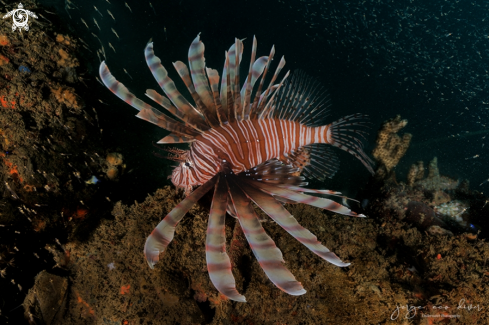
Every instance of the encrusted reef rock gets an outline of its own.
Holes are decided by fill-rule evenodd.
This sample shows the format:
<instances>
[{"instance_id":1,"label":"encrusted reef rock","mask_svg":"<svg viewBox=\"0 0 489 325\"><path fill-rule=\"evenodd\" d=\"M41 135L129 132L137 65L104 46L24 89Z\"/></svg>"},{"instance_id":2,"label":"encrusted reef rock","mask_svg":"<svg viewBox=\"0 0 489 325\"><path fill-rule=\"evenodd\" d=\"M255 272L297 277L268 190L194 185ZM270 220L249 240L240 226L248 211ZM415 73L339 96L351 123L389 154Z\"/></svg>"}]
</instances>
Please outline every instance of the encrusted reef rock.
<instances>
[{"instance_id":1,"label":"encrusted reef rock","mask_svg":"<svg viewBox=\"0 0 489 325\"><path fill-rule=\"evenodd\" d=\"M399 114L395 118L385 121L380 130L379 131L375 147L372 153L374 157L379 163L379 167L376 173L378 177L382 178L387 176L405 154L409 146L412 136L411 134L405 133L402 137L397 134L400 130L406 126L408 122L406 119L402 120Z\"/></svg>"},{"instance_id":2,"label":"encrusted reef rock","mask_svg":"<svg viewBox=\"0 0 489 325\"><path fill-rule=\"evenodd\" d=\"M55 239L64 240L85 225L86 220L96 215L100 218L101 211L110 209L104 197L96 198L98 187L85 182L95 174L101 174L105 164L96 113L90 104L89 90L82 82L78 71L86 71L87 67L77 60L80 55L79 39L58 32L63 28L50 23L45 19L29 19L30 28L28 32L12 31L12 17L2 20L0 27L0 183L1 190L0 205L0 291L0 323L4 325L7 316L11 324L23 324L15 320L15 316L22 313L22 308L15 308L21 305L27 291L34 283L33 277L44 268L51 269L53 265L44 248L47 243L55 244ZM38 14L47 15L42 7L30 0L22 1L24 8ZM17 8L18 2L2 2L2 10L9 11ZM39 320L34 317L34 323L41 324Z\"/></svg>"},{"instance_id":3,"label":"encrusted reef rock","mask_svg":"<svg viewBox=\"0 0 489 325\"><path fill-rule=\"evenodd\" d=\"M101 323L108 324L350 324L403 323L406 312L402 311L396 315L396 306L425 306L409 323L424 325L422 315L436 315L440 312L432 306L447 306L454 311L462 298L469 299L471 304L483 306L489 299L489 276L485 275L485 263L489 256L489 247L485 242L462 235L447 236L442 227L432 228L429 236L406 222L386 213L373 215L373 211L368 218L354 218L337 215L300 204L285 206L289 211L326 246L351 265L345 268L340 268L328 263L312 253L275 223L263 222L263 227L281 250L287 266L308 292L301 296L291 296L279 290L268 279L251 251L237 220L230 217L225 218L226 250L230 257L238 291L246 296L247 303L238 303L228 300L215 289L210 281L205 260L206 228L210 203L205 199L191 209L176 228L175 237L152 271L148 266L143 255L144 241L156 225L182 198L175 190L165 187L141 202L129 206L117 203L113 211L114 220L103 220L88 241L71 243L65 248L71 252L67 267L71 275L71 288L62 324L80 325ZM456 311L464 324L483 323L489 319L489 313L485 308L476 313L462 309ZM418 204L419 212L430 211L428 204ZM270 220L260 211L256 211L265 220Z\"/></svg>"}]
</instances>

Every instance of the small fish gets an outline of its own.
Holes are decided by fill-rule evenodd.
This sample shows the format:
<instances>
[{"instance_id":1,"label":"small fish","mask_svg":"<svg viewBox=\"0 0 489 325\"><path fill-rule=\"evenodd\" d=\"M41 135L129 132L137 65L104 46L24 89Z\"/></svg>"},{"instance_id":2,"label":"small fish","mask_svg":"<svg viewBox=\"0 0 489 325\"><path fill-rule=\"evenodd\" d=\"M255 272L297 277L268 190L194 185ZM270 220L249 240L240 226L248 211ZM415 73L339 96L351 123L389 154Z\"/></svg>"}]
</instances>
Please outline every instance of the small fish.
<instances>
[{"instance_id":1,"label":"small fish","mask_svg":"<svg viewBox=\"0 0 489 325\"><path fill-rule=\"evenodd\" d=\"M89 27L86 22L85 22L83 18L80 18L82 22L86 27L88 30L89 28Z\"/></svg>"},{"instance_id":2,"label":"small fish","mask_svg":"<svg viewBox=\"0 0 489 325\"><path fill-rule=\"evenodd\" d=\"M108 9L107 11L110 16L111 16L114 21L116 21L114 17L110 11Z\"/></svg>"},{"instance_id":3,"label":"small fish","mask_svg":"<svg viewBox=\"0 0 489 325\"><path fill-rule=\"evenodd\" d=\"M127 3L126 1L125 4L125 5L130 11L132 14L132 10Z\"/></svg>"},{"instance_id":4,"label":"small fish","mask_svg":"<svg viewBox=\"0 0 489 325\"><path fill-rule=\"evenodd\" d=\"M118 39L120 39L116 31L112 28L111 29L114 34L115 34Z\"/></svg>"},{"instance_id":5,"label":"small fish","mask_svg":"<svg viewBox=\"0 0 489 325\"><path fill-rule=\"evenodd\" d=\"M102 86L105 86L97 76L96 79ZM97 54L98 56L98 51ZM99 58L100 60L100 55Z\"/></svg>"},{"instance_id":6,"label":"small fish","mask_svg":"<svg viewBox=\"0 0 489 325\"><path fill-rule=\"evenodd\" d=\"M96 6L93 6L97 12L101 15L102 18L103 16L99 10L98 10Z\"/></svg>"},{"instance_id":7,"label":"small fish","mask_svg":"<svg viewBox=\"0 0 489 325\"><path fill-rule=\"evenodd\" d=\"M124 72L132 79L133 79L131 75L127 72L125 68L123 68Z\"/></svg>"},{"instance_id":8,"label":"small fish","mask_svg":"<svg viewBox=\"0 0 489 325\"><path fill-rule=\"evenodd\" d=\"M156 16L157 14L154 8L151 3L150 1L149 3L150 7L151 7L155 14Z\"/></svg>"},{"instance_id":9,"label":"small fish","mask_svg":"<svg viewBox=\"0 0 489 325\"><path fill-rule=\"evenodd\" d=\"M105 0L110 4L111 4L109 0Z\"/></svg>"},{"instance_id":10,"label":"small fish","mask_svg":"<svg viewBox=\"0 0 489 325\"><path fill-rule=\"evenodd\" d=\"M99 98L99 102L105 105L110 105L104 102L100 99Z\"/></svg>"},{"instance_id":11,"label":"small fish","mask_svg":"<svg viewBox=\"0 0 489 325\"><path fill-rule=\"evenodd\" d=\"M101 52L103 55L105 59L106 57L106 55L105 50L103 45L102 44Z\"/></svg>"},{"instance_id":12,"label":"small fish","mask_svg":"<svg viewBox=\"0 0 489 325\"><path fill-rule=\"evenodd\" d=\"M164 25L165 39L167 42L167 31L165 26Z\"/></svg>"},{"instance_id":13,"label":"small fish","mask_svg":"<svg viewBox=\"0 0 489 325\"><path fill-rule=\"evenodd\" d=\"M94 21L96 25L99 29L101 32L101 29L98 24L95 18L93 18Z\"/></svg>"},{"instance_id":14,"label":"small fish","mask_svg":"<svg viewBox=\"0 0 489 325\"><path fill-rule=\"evenodd\" d=\"M109 43L109 47L113 49L112 50L116 53L116 51L110 42Z\"/></svg>"},{"instance_id":15,"label":"small fish","mask_svg":"<svg viewBox=\"0 0 489 325\"><path fill-rule=\"evenodd\" d=\"M87 182L86 180L86 184L93 185L98 184L96 183L100 182L98 178L96 176L92 176L91 179L90 178Z\"/></svg>"}]
</instances>

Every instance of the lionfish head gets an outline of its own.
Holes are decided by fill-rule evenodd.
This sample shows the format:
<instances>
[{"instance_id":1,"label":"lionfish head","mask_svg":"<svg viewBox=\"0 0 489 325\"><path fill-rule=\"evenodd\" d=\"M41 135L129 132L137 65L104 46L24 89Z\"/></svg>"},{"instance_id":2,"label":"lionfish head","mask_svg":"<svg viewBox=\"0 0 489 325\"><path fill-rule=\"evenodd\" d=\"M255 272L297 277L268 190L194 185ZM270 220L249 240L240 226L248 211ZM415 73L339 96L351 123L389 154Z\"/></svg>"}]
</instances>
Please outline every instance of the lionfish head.
<instances>
[{"instance_id":1,"label":"lionfish head","mask_svg":"<svg viewBox=\"0 0 489 325\"><path fill-rule=\"evenodd\" d=\"M201 185L196 179L193 174L192 168L194 168L194 164L189 155L189 150L183 150L175 148L168 148L163 149L171 154L164 158L175 161L179 163L172 172L171 177L171 181L177 188L181 188L185 190L185 194L188 196L191 192L194 186Z\"/></svg>"}]
</instances>

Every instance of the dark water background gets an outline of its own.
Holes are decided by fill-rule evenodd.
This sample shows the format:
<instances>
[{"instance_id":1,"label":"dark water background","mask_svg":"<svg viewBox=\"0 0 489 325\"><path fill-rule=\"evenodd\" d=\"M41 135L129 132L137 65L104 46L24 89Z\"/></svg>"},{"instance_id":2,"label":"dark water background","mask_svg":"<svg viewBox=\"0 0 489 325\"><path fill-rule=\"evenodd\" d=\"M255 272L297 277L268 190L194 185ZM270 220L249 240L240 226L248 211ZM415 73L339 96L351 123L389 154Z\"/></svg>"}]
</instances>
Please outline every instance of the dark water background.
<instances>
[{"instance_id":1,"label":"dark water background","mask_svg":"<svg viewBox=\"0 0 489 325\"><path fill-rule=\"evenodd\" d=\"M159 89L144 60L144 48L149 39L153 38L155 51L175 81L179 78L170 63L179 60L186 62L188 47L199 32L206 48L205 54L207 66L223 71L224 53L234 41L234 37L246 38L242 65L247 70L253 34L258 38L258 56L267 55L272 45L276 46L276 65L281 55L286 55L286 69L302 69L326 85L332 96L331 121L352 113L361 112L371 115L372 127L368 154L372 150L377 130L382 122L399 114L410 121L404 130L413 134L412 146L397 168L398 178L403 180L410 165L419 160L427 162L437 155L441 173L452 177L469 179L473 187L484 191L489 185L478 185L489 177L489 169L486 162L489 154L486 142L489 102L487 87L489 64L488 56L489 32L489 3L481 1L266 1L153 1L154 13L147 1L127 1L133 12L126 8L123 1L72 1L79 9L68 10L72 19L67 15L63 2L40 1L47 5L55 5L59 16L68 23L72 32L85 40L94 52L100 48L100 43L91 33L96 34L104 45L107 63L112 73L140 98L149 101L144 95L146 88ZM170 170L168 162L155 156L153 143L167 135L166 131L133 117L137 112L96 83L92 83L93 98L85 99L96 107L102 120L106 145L124 154L130 172L121 184L127 192L121 198L130 200L141 199L168 181ZM340 171L334 178L320 186L342 191L353 197L370 176L357 159L338 151L342 163ZM83 55L91 63L90 78L97 75L99 60L95 54L84 51ZM116 22L106 13L108 8L114 15ZM133 81L124 73L123 67L132 75ZM88 23L90 31L83 25L80 17ZM112 33L111 28L117 30L120 40ZM97 20L101 31L94 25L93 18ZM117 54L109 47L108 41L115 47ZM111 106L98 103L99 98ZM94 4L103 15L95 11Z\"/></svg>"}]
</instances>

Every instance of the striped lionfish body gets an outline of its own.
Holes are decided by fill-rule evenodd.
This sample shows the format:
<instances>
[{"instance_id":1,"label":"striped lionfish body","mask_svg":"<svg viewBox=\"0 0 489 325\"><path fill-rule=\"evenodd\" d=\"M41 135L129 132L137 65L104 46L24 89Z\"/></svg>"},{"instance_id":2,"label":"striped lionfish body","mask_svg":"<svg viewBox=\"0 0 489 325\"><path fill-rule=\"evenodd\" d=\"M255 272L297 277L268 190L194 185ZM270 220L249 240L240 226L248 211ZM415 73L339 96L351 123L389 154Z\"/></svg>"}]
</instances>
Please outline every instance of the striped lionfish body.
<instances>
[{"instance_id":1,"label":"striped lionfish body","mask_svg":"<svg viewBox=\"0 0 489 325\"><path fill-rule=\"evenodd\" d=\"M314 190L301 187L307 184L299 174L320 179L331 176L338 170L338 161L330 147L336 146L354 155L372 172L371 160L363 151L362 139L366 133L361 127L365 126L362 114L350 115L328 125L320 125L329 108L329 99L320 86L301 73L294 74L289 83L287 73L278 84L274 84L285 63L283 56L268 85L264 84L275 52L273 46L269 56L256 57L256 38L253 39L251 61L244 85L240 87L240 65L244 44L237 38L226 54L221 78L216 70L205 67L204 46L197 35L189 49L189 70L183 62L178 61L173 64L195 103L190 103L178 90L153 50L153 42L146 45L145 56L150 69L167 98L153 90L147 90L146 95L168 111L175 119L157 110L136 97L112 76L104 61L100 66L100 76L104 83L112 92L139 111L137 116L172 132L157 143L190 143L190 150L168 149L173 155L168 158L180 162L172 173L172 184L185 189L187 196L156 227L146 241L144 252L150 268L154 266L173 238L176 226L186 213L204 194L213 189L214 193L207 229L206 258L210 278L216 289L232 300L247 301L237 290L225 244L225 216L227 212L238 220L254 254L269 279L280 289L292 295L300 295L306 292L302 286L284 266L281 252L264 230L252 206L252 201L278 224L318 256L338 266L349 266L319 242L315 236L297 222L284 207L282 203L304 203L346 215L364 217L331 200L303 194L307 192L334 195L341 193L325 190Z\"/></svg>"}]
</instances>

